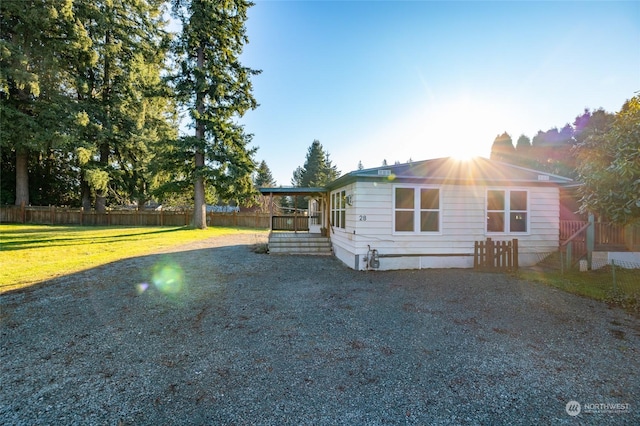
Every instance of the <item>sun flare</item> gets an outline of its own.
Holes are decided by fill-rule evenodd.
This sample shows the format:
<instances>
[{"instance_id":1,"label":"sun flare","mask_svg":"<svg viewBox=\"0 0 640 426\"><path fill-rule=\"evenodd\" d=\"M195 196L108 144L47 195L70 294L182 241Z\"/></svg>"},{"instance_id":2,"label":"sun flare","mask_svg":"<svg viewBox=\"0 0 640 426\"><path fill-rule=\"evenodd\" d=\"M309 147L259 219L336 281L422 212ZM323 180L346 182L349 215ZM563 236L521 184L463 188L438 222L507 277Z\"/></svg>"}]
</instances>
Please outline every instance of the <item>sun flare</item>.
<instances>
[{"instance_id":1,"label":"sun flare","mask_svg":"<svg viewBox=\"0 0 640 426\"><path fill-rule=\"evenodd\" d=\"M504 131L503 127L507 124L505 115L497 106L492 103L469 98L461 98L443 104L428 114L429 125L425 128L429 140L440 141L438 147L433 150L435 155L431 155L427 157L451 157L461 160L468 160L477 156L489 157L491 146L496 135Z\"/></svg>"}]
</instances>

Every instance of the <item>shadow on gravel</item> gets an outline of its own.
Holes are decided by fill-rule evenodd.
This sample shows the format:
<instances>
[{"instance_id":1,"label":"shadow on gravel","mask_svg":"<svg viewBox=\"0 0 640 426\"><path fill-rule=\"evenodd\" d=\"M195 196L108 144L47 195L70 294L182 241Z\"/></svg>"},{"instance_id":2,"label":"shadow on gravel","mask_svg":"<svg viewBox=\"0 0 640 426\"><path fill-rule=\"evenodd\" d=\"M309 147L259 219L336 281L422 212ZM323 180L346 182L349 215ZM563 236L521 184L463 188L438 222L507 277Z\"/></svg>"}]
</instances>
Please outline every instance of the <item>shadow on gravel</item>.
<instances>
[{"instance_id":1,"label":"shadow on gravel","mask_svg":"<svg viewBox=\"0 0 640 426\"><path fill-rule=\"evenodd\" d=\"M148 256L122 261L0 296L1 337L0 423L217 424L573 424L576 420L565 410L570 400L582 403L581 423L630 424L639 423L640 328L636 319L600 303L502 275L460 270L434 270L379 272L354 272L333 258L255 254L247 244ZM610 404L608 412L593 412L594 404Z\"/></svg>"}]
</instances>

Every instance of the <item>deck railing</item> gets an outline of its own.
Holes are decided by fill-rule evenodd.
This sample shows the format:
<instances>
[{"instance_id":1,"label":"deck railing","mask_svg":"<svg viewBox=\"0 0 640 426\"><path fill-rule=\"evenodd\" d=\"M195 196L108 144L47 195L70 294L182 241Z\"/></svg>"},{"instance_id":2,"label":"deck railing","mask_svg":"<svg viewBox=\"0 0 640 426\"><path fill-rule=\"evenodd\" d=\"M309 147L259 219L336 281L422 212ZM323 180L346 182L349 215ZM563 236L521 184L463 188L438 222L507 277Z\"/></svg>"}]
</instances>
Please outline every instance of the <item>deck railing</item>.
<instances>
[{"instance_id":1,"label":"deck railing","mask_svg":"<svg viewBox=\"0 0 640 426\"><path fill-rule=\"evenodd\" d=\"M625 250L636 251L640 251L640 225L623 225L607 222L594 222L594 245L596 250L613 251ZM572 240L577 242L586 241L586 234L577 232L590 222L582 221L560 221L560 231L559 238L561 244L567 241L573 236Z\"/></svg>"},{"instance_id":2,"label":"deck railing","mask_svg":"<svg viewBox=\"0 0 640 426\"><path fill-rule=\"evenodd\" d=\"M305 232L309 231L310 219L314 217L312 216L284 215L286 216L272 216L272 231L292 231L296 232L301 231Z\"/></svg>"},{"instance_id":3,"label":"deck railing","mask_svg":"<svg viewBox=\"0 0 640 426\"><path fill-rule=\"evenodd\" d=\"M588 254L587 243L587 231L593 223L591 222L582 222L582 226L575 230L573 234L569 236L563 241L561 241L560 246L561 266L565 267L568 269L572 267Z\"/></svg>"}]
</instances>

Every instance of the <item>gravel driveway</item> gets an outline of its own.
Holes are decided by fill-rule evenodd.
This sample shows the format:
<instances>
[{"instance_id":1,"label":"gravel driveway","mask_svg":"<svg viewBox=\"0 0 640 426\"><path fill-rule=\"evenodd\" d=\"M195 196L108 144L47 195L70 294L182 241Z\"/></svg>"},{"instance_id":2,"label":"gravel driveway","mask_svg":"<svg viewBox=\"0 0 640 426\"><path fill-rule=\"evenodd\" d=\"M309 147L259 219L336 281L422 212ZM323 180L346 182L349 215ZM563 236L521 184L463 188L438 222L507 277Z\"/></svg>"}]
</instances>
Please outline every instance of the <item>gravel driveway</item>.
<instances>
[{"instance_id":1,"label":"gravel driveway","mask_svg":"<svg viewBox=\"0 0 640 426\"><path fill-rule=\"evenodd\" d=\"M172 252L131 259L61 278L30 289L0 296L1 340L0 425L44 424L237 424L314 424L640 424L640 324L637 318L604 304L503 275L460 270L355 272L330 257L278 256L253 253L250 245L265 238L265 234L217 238ZM571 417L566 410L569 401L580 402L580 414ZM569 403L573 415L578 405Z\"/></svg>"}]
</instances>

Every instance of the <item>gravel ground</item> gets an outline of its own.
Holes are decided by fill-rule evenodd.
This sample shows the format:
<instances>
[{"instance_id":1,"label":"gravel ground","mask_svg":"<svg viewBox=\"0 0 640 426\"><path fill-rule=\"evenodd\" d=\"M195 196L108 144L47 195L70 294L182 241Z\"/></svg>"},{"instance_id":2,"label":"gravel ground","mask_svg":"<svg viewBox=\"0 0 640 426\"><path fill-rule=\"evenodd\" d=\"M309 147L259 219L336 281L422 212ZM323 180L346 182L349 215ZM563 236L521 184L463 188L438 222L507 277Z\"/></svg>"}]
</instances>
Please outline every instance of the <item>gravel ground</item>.
<instances>
[{"instance_id":1,"label":"gravel ground","mask_svg":"<svg viewBox=\"0 0 640 426\"><path fill-rule=\"evenodd\" d=\"M458 270L355 272L330 257L278 256L253 253L250 246L265 238L264 234L221 238L183 247L176 251L127 260L57 279L36 287L0 296L1 341L0 424L138 424L259 424L263 425L314 424L640 424L640 321L624 312L594 301L504 275ZM565 408L572 399L582 404L579 416L569 416Z\"/></svg>"}]
</instances>

